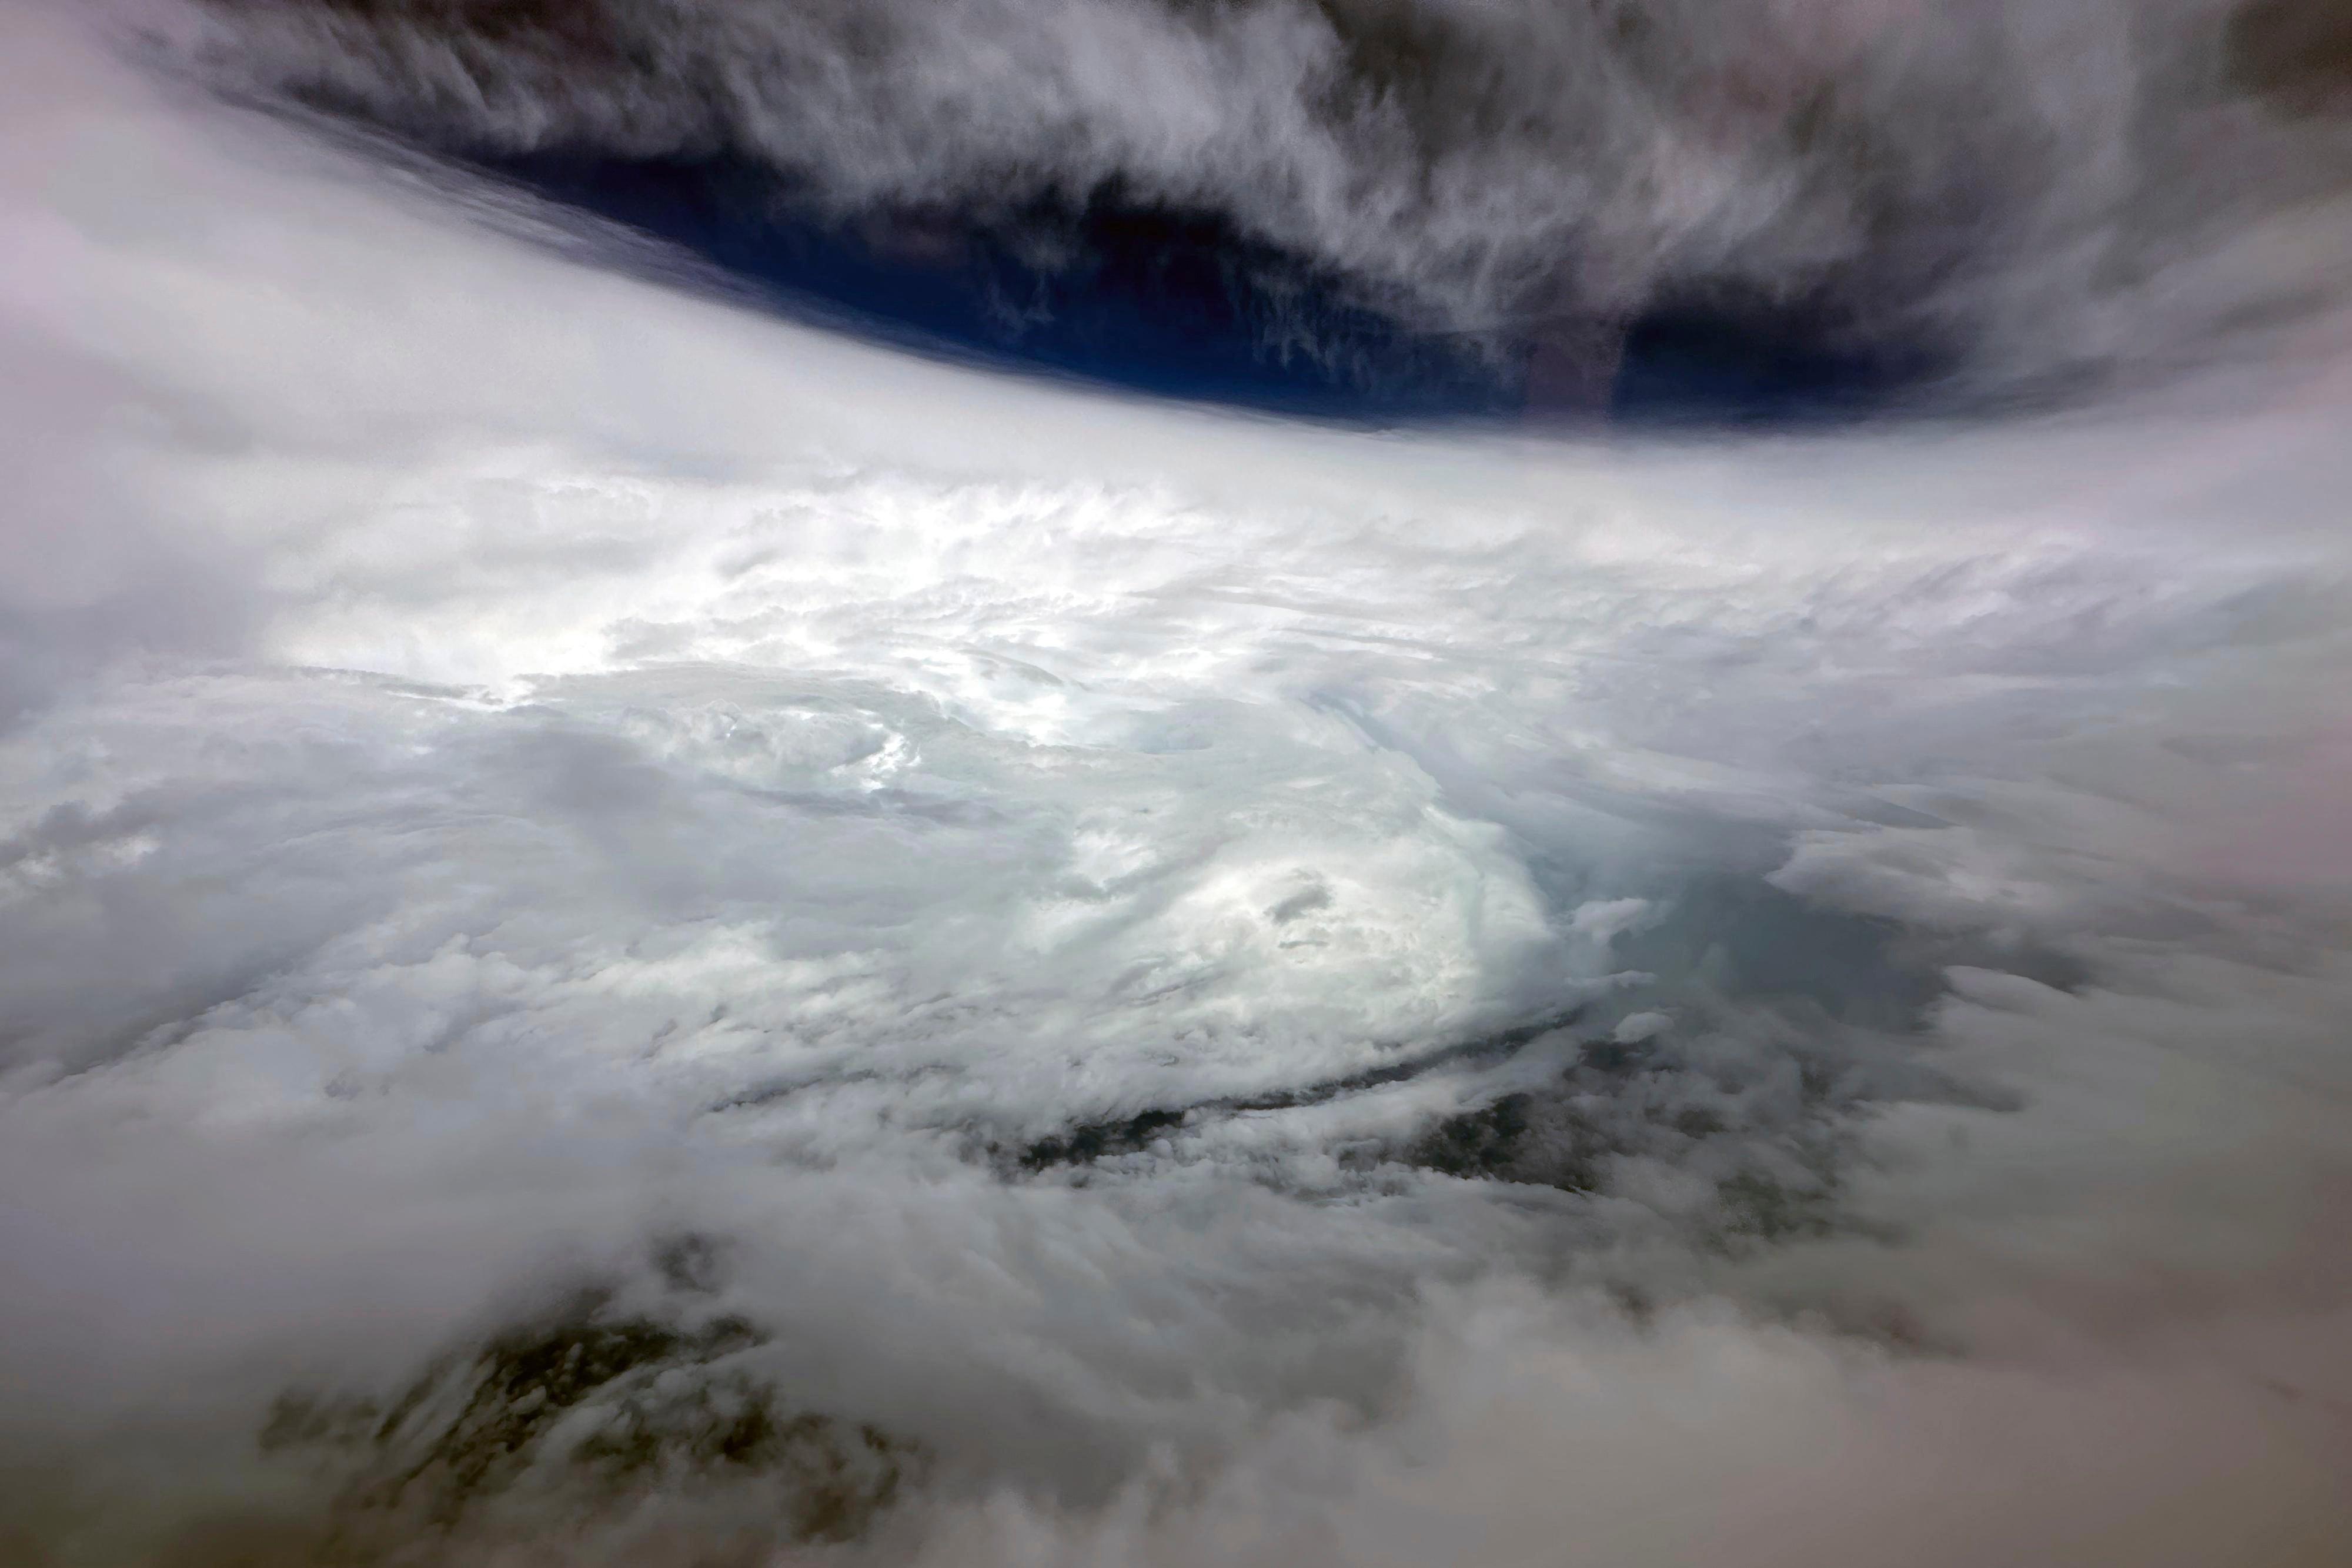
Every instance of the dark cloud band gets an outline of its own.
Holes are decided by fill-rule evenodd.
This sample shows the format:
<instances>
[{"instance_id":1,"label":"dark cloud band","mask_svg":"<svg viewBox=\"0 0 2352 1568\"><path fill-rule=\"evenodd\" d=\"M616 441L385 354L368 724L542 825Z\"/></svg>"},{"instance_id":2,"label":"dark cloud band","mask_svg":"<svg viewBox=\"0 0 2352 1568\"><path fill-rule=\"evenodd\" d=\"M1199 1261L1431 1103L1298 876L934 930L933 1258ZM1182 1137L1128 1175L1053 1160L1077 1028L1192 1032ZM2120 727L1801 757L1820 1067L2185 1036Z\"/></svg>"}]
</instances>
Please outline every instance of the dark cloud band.
<instances>
[{"instance_id":1,"label":"dark cloud band","mask_svg":"<svg viewBox=\"0 0 2352 1568\"><path fill-rule=\"evenodd\" d=\"M928 341L1181 393L1370 415L1538 412L1747 418L2046 398L2211 352L2249 318L2294 308L2312 277L2236 271L2196 314L2178 309L2184 280L2284 210L2343 189L2352 164L2331 125L2326 39L2215 1L1917 4L1899 0L1461 5L1413 0L1034 0L967 5L769 4L764 0L547 5L349 0L235 0L210 60L224 81L353 116L682 242L788 298L825 301Z\"/></svg>"}]
</instances>

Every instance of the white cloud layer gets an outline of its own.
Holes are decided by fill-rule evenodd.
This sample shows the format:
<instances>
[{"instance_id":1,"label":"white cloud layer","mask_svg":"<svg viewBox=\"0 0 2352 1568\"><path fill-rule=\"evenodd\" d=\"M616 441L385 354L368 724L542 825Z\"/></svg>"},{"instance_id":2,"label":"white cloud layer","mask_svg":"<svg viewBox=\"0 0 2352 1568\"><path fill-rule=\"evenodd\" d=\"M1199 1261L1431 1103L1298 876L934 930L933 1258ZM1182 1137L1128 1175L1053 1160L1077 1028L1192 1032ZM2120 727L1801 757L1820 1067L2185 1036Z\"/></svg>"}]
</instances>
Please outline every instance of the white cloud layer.
<instances>
[{"instance_id":1,"label":"white cloud layer","mask_svg":"<svg viewBox=\"0 0 2352 1568\"><path fill-rule=\"evenodd\" d=\"M994 381L743 316L484 229L456 202L133 76L48 12L10 9L0 80L0 409L10 486L0 538L0 1433L7 1551L33 1563L874 1561L1051 1563L2327 1563L2346 1552L2348 886L2347 361L2319 326L2295 357L2067 420L1853 440L1664 447L1339 435ZM349 1490L373 1459L258 1451L272 1400L383 1398L592 1287L606 1322L668 1322L729 1347L598 1386L486 1498L431 1519ZM658 1465L583 1493L562 1446L733 1377L920 1457L857 1541L783 1542L768 1480Z\"/></svg>"}]
</instances>

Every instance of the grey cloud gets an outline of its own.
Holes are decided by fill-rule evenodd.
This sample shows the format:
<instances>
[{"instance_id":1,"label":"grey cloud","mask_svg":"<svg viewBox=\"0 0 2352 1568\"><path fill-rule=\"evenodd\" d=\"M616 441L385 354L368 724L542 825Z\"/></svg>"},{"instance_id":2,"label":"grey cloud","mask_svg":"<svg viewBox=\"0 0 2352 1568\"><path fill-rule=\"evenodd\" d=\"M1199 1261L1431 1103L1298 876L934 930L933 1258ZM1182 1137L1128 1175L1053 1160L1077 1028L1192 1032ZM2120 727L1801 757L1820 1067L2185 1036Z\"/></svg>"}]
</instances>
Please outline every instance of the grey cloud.
<instances>
[{"instance_id":1,"label":"grey cloud","mask_svg":"<svg viewBox=\"0 0 2352 1568\"><path fill-rule=\"evenodd\" d=\"M1979 393L2176 369L2326 297L2313 252L2342 247L2344 150L2332 122L2277 113L2259 77L2228 71L2232 7L2216 3L1921 5L1834 0L1801 4L1471 5L1374 0L1202 5L1096 0L948 6L704 3L530 6L251 0L220 6L193 49L221 79L252 93L290 93L398 128L490 151L740 158L774 174L781 201L871 225L895 213L999 213L1115 187L1143 202L1222 215L1255 239L1306 257L1367 303L1419 327L1507 346L1549 317L1605 322L1694 292L1743 290L1782 303L1818 298L1850 348L1906 352L1948 345Z\"/></svg>"}]
</instances>

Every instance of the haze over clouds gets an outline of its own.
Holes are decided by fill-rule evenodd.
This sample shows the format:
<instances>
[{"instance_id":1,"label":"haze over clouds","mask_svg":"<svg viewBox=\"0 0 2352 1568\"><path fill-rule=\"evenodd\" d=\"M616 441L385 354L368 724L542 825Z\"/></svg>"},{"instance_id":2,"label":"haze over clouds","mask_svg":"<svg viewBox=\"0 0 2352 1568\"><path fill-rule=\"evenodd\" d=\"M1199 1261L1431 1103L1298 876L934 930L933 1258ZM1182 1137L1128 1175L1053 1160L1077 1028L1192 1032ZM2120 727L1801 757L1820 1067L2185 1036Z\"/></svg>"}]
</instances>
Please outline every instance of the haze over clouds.
<instances>
[{"instance_id":1,"label":"haze over clouds","mask_svg":"<svg viewBox=\"0 0 2352 1568\"><path fill-rule=\"evenodd\" d=\"M33 1563L2172 1563L2341 1562L2349 1547L2352 732L2345 328L2307 287L2339 263L2332 206L2251 190L2237 249L2185 240L2147 313L2000 305L1971 337L2004 377L2087 351L2205 363L2201 372L2033 419L1685 441L1330 431L1020 380L904 356L646 278L642 240L210 97L232 23L256 84L300 74L491 139L742 140L828 201L926 199L1017 167L1042 183L1118 176L1240 204L1237 219L1452 320L1503 309L1559 233L1606 288L1706 255L1778 277L1849 244L1845 209L1755 183L1679 120L1606 118L1610 61L1540 120L1432 160L1413 99L1314 94L1352 11L1118 6L828 14L681 5L581 24L645 76L533 75L525 40L408 9L0 11L0 1553ZM2063 183L2155 176L2079 162L2129 101L1991 68L2061 23L2137 39L2119 13L1963 7L1848 39L1849 7L1655 24L1748 61L1753 27L1837 72L1922 157L1985 83L2083 129L2057 145L1981 114L2029 230ZM1600 197L1547 217L1560 146L1606 134L1608 174L1696 158L1712 197L1686 221ZM1445 11L1444 28L1590 28L1582 12ZM2301 290L2290 344L2208 333ZM1158 64L1129 94L1087 66L1108 34ZM2240 148L2316 129L2239 101ZM794 91L716 91L719 64Z\"/></svg>"}]
</instances>

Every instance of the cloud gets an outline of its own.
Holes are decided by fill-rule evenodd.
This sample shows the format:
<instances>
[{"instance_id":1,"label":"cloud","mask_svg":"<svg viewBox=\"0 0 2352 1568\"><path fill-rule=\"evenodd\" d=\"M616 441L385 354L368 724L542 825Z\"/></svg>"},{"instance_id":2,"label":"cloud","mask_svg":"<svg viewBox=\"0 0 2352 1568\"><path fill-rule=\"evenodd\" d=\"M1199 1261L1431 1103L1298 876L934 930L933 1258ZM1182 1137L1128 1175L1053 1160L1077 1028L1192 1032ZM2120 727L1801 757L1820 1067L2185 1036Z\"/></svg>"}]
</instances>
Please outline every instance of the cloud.
<instances>
[{"instance_id":1,"label":"cloud","mask_svg":"<svg viewBox=\"0 0 2352 1568\"><path fill-rule=\"evenodd\" d=\"M1034 214L1106 197L1215 219L1410 329L1582 366L1542 371L1565 384L1608 377L1618 327L1653 307L1793 312L1841 355L1950 364L1975 396L2047 391L2092 376L2167 374L2322 298L2343 232L2344 160L2331 134L2274 105L2260 68L2228 69L2231 6L2218 3L1923 5L1869 0L1622 5L1279 0L1208 7L1129 0L1007 0L965 6L709 3L533 6L251 0L219 6L192 51L242 91L297 98L463 152L661 160L733 159L761 174L776 209L920 243L1005 231L1015 248L1058 245ZM1270 328L1269 351L1293 351L1338 334L1286 316Z\"/></svg>"},{"instance_id":2,"label":"cloud","mask_svg":"<svg viewBox=\"0 0 2352 1568\"><path fill-rule=\"evenodd\" d=\"M1801 443L1548 444L1459 435L1349 436L999 381L827 338L523 244L438 190L140 78L49 13L11 12L5 167L1 400L26 479L4 529L14 680L0 786L0 1376L21 1551L178 1563L393 1552L392 1561L647 1561L790 1551L903 1561L1507 1561L1563 1542L1594 1560L2192 1562L2258 1538L2269 1562L2339 1556L2345 1181L2339 683L2346 664L2340 376L2322 356L2061 419ZM798 1544L773 1474L712 1460L684 1411L746 1389L920 1459L857 1543ZM412 1436L520 1422L497 1494L437 1519L372 1491L406 1448L257 1446L284 1396L382 1416L421 1387ZM495 1370L602 1333L645 1354L610 1375L506 1387ZM579 1445L635 1429L646 1458L614 1480Z\"/></svg>"},{"instance_id":3,"label":"cloud","mask_svg":"<svg viewBox=\"0 0 2352 1568\"><path fill-rule=\"evenodd\" d=\"M955 1521L952 1551L961 1561L1055 1563L1517 1563L1536 1554L1570 1563L1965 1563L2006 1553L2065 1563L2210 1562L2257 1542L2267 1561L2325 1562L2341 1517L2325 1465L2313 1462L2330 1419L2202 1368L2118 1363L2057 1375L1885 1360L1716 1315L1678 1315L1638 1334L1606 1315L1501 1290L1451 1304L1414 1356L1416 1394L1392 1423L1365 1436L1318 1416L1288 1421L1202 1495L1155 1510L1139 1496L1126 1511L1081 1523L1009 1501Z\"/></svg>"}]
</instances>

